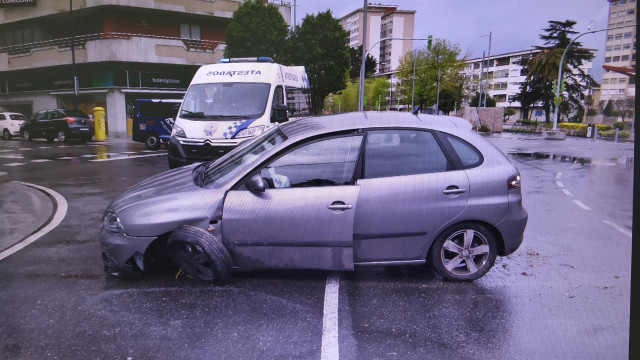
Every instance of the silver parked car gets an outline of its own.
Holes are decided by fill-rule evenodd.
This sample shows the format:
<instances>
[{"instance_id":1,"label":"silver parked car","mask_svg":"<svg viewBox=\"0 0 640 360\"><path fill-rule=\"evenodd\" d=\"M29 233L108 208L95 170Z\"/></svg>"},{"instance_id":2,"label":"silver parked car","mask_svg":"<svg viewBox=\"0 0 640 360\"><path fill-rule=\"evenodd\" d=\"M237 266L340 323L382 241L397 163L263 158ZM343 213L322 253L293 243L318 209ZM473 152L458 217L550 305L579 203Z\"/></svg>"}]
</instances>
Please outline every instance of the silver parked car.
<instances>
[{"instance_id":1,"label":"silver parked car","mask_svg":"<svg viewBox=\"0 0 640 360\"><path fill-rule=\"evenodd\" d=\"M198 279L219 284L228 283L233 268L277 268L351 270L356 266L422 265L429 261L444 279L456 281L468 281L480 278L492 267L497 255L505 256L516 250L521 243L528 216L522 205L519 171L499 150L472 130L468 122L460 118L391 112L360 112L304 119L275 126L254 139L248 140L218 160L166 171L135 185L113 200L105 211L100 236L105 272L116 276L142 272L164 252L188 274Z\"/></svg>"}]
</instances>

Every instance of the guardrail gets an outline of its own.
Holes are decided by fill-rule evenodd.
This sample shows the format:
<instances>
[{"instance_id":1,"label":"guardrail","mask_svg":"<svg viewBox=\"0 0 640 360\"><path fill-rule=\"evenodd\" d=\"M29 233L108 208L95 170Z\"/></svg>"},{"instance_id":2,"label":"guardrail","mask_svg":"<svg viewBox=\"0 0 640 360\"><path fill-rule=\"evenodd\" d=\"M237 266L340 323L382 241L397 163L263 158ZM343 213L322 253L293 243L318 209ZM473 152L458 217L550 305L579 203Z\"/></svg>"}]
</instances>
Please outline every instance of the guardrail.
<instances>
[{"instance_id":1,"label":"guardrail","mask_svg":"<svg viewBox=\"0 0 640 360\"><path fill-rule=\"evenodd\" d=\"M194 39L186 38L163 36L143 34L139 34L112 32L79 35L72 38L72 37L61 38L37 42L0 47L0 53L5 52L11 55L28 53L35 49L50 47L65 48L70 48L73 42L74 47L79 48L85 47L86 42L95 40L106 39L128 39L134 37L141 37L154 39L175 40L182 41L187 50L202 51L213 51L219 45L225 43L222 41Z\"/></svg>"}]
</instances>

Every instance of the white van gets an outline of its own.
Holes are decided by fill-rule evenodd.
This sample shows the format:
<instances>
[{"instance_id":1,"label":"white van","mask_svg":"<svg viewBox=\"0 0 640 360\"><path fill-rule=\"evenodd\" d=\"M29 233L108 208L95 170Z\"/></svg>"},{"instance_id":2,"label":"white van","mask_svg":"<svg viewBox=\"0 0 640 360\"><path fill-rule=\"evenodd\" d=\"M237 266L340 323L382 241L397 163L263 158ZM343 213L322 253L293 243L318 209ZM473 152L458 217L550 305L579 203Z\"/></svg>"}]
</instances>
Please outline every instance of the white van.
<instances>
[{"instance_id":1,"label":"white van","mask_svg":"<svg viewBox=\"0 0 640 360\"><path fill-rule=\"evenodd\" d=\"M285 66L274 63L271 58L248 58L230 59L226 58L215 64L202 66L196 73L188 89L173 127L169 143L169 168L215 159L227 153L242 141L260 134L275 124L311 114L311 100L308 77L303 66Z\"/></svg>"}]
</instances>

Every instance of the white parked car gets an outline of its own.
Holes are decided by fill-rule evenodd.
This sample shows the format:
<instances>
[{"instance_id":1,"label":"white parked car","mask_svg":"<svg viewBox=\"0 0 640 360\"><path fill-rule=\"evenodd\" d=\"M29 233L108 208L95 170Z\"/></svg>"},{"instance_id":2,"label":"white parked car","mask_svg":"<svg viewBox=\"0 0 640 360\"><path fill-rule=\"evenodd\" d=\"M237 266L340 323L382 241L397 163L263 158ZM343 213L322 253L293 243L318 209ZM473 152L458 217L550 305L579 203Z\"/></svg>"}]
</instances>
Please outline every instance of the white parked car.
<instances>
[{"instance_id":1,"label":"white parked car","mask_svg":"<svg viewBox=\"0 0 640 360\"><path fill-rule=\"evenodd\" d=\"M0 115L0 130L2 134L2 138L5 140L9 140L13 136L20 136L20 129L23 123L26 119L23 115L19 113L7 112L2 112Z\"/></svg>"}]
</instances>

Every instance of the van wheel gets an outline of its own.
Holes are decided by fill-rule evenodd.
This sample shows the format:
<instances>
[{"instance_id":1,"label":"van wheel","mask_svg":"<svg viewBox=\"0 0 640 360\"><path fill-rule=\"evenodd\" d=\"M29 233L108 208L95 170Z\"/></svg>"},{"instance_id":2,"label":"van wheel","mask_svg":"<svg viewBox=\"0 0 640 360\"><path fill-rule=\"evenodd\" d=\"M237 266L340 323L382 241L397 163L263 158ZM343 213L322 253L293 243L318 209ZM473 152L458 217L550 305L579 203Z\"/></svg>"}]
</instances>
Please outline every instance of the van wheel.
<instances>
[{"instance_id":1,"label":"van wheel","mask_svg":"<svg viewBox=\"0 0 640 360\"><path fill-rule=\"evenodd\" d=\"M184 271L189 275L199 280L212 283L218 285L223 285L229 282L231 277L232 265L232 260L227 250L220 239L203 229L192 225L181 225L172 233L167 242L169 255L174 262Z\"/></svg>"},{"instance_id":2,"label":"van wheel","mask_svg":"<svg viewBox=\"0 0 640 360\"><path fill-rule=\"evenodd\" d=\"M159 137L155 134L151 134L146 138L145 142L145 146L150 150L156 150L160 147L161 143Z\"/></svg>"},{"instance_id":3,"label":"van wheel","mask_svg":"<svg viewBox=\"0 0 640 360\"><path fill-rule=\"evenodd\" d=\"M473 281L485 275L494 264L497 253L497 243L492 233L485 227L479 224L469 222L458 224L444 231L436 240L430 250L431 261L438 274L448 281Z\"/></svg>"}]
</instances>

